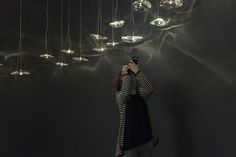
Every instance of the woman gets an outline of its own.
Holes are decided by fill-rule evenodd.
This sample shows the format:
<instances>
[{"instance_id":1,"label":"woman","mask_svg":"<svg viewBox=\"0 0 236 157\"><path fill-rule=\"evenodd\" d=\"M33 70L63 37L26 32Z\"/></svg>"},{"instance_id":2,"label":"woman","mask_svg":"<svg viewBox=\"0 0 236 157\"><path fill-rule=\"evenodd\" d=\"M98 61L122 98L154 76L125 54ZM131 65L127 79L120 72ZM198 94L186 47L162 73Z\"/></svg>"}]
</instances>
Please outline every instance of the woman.
<instances>
[{"instance_id":1,"label":"woman","mask_svg":"<svg viewBox=\"0 0 236 157\"><path fill-rule=\"evenodd\" d=\"M158 140L156 133L151 126L148 105L146 105L146 100L149 98L153 91L153 89L149 81L141 71L139 70L138 59L137 57L133 57L128 64L123 66L121 71L117 75L114 80L113 94L115 102L119 108L120 118L120 122L116 147L115 157L121 156L128 157L151 157L153 148L157 144Z\"/></svg>"}]
</instances>

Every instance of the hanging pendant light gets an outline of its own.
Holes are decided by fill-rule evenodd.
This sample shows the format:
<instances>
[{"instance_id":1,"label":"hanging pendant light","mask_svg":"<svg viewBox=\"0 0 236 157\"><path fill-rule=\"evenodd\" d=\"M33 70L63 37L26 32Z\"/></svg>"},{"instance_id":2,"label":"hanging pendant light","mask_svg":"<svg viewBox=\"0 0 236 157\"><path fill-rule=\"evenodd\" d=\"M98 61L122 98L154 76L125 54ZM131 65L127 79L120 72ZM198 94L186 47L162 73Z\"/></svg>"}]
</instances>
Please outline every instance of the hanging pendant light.
<instances>
[{"instance_id":1,"label":"hanging pendant light","mask_svg":"<svg viewBox=\"0 0 236 157\"><path fill-rule=\"evenodd\" d=\"M133 2L132 6L133 6L134 11L141 12L145 12L150 11L150 10L152 6L150 2L146 0L135 0L137 1Z\"/></svg>"},{"instance_id":2,"label":"hanging pendant light","mask_svg":"<svg viewBox=\"0 0 236 157\"><path fill-rule=\"evenodd\" d=\"M102 19L103 19L102 12L102 0L99 0L98 3L98 19L97 32L99 33L95 34L90 34L91 37L95 40L97 47L93 48L92 50L100 53L106 51L108 49L104 43L104 39L105 40L109 39L105 36L103 36L103 30L102 26L103 28Z\"/></svg>"},{"instance_id":3,"label":"hanging pendant light","mask_svg":"<svg viewBox=\"0 0 236 157\"><path fill-rule=\"evenodd\" d=\"M71 38L70 29L70 16L71 8L70 10L71 5L70 0L68 0L68 17L67 30L67 34L66 38L67 40L68 48L61 51L67 54L73 54L76 52L71 48L72 46Z\"/></svg>"},{"instance_id":4,"label":"hanging pendant light","mask_svg":"<svg viewBox=\"0 0 236 157\"><path fill-rule=\"evenodd\" d=\"M47 0L46 15L46 23L45 38L45 53L40 55L41 58L50 59L55 57L49 52L48 47L48 31L49 17L49 0Z\"/></svg>"},{"instance_id":5,"label":"hanging pendant light","mask_svg":"<svg viewBox=\"0 0 236 157\"><path fill-rule=\"evenodd\" d=\"M122 20L118 21L116 20L117 18L118 2L118 0L112 0L112 20L114 21L108 24L111 26L111 36L110 41L105 44L109 47L113 47L119 44L119 42L115 41L115 35L114 33L115 29L123 27L123 26L125 22Z\"/></svg>"},{"instance_id":6,"label":"hanging pendant light","mask_svg":"<svg viewBox=\"0 0 236 157\"><path fill-rule=\"evenodd\" d=\"M130 21L130 22L129 26L131 30L130 31L130 32L125 35L121 37L122 41L126 42L127 43L136 43L142 40L143 38L143 36L139 35L138 36L136 32L135 28L136 29L134 20L134 16L133 9L134 9L132 5L131 6ZM133 4L132 1L133 0L131 0L131 4Z\"/></svg>"},{"instance_id":7,"label":"hanging pendant light","mask_svg":"<svg viewBox=\"0 0 236 157\"><path fill-rule=\"evenodd\" d=\"M87 62L88 60L88 59L84 57L84 54L82 50L82 0L80 0L80 26L79 24L80 28L79 26L80 33L79 44L79 54L76 54L78 55L72 58L72 59L76 61L83 62Z\"/></svg>"},{"instance_id":8,"label":"hanging pendant light","mask_svg":"<svg viewBox=\"0 0 236 157\"><path fill-rule=\"evenodd\" d=\"M24 70L23 61L24 60L22 52L22 12L23 0L20 0L20 17L19 32L19 54L21 54L17 56L17 61L16 70L10 73L12 75L16 77L17 79L17 76L29 75L32 74L28 71Z\"/></svg>"},{"instance_id":9,"label":"hanging pendant light","mask_svg":"<svg viewBox=\"0 0 236 157\"><path fill-rule=\"evenodd\" d=\"M160 7L168 9L179 8L179 7L183 6L183 0L161 0L160 3Z\"/></svg>"},{"instance_id":10,"label":"hanging pendant light","mask_svg":"<svg viewBox=\"0 0 236 157\"><path fill-rule=\"evenodd\" d=\"M64 8L63 10L64 6L64 2L65 1L61 0L61 11L60 22L61 20L60 27L61 31L60 29L60 36L61 34L60 40L61 52L59 52L59 59L55 64L60 67L68 66L68 64L64 62L64 52L61 51L65 51L64 48L63 33L63 20Z\"/></svg>"},{"instance_id":11,"label":"hanging pendant light","mask_svg":"<svg viewBox=\"0 0 236 157\"><path fill-rule=\"evenodd\" d=\"M113 0L112 9L112 22L109 23L109 25L113 28L120 28L124 26L125 22L126 21L121 20L117 20L117 15L119 3L119 0L114 0ZM115 1L115 3L113 2Z\"/></svg>"}]
</instances>

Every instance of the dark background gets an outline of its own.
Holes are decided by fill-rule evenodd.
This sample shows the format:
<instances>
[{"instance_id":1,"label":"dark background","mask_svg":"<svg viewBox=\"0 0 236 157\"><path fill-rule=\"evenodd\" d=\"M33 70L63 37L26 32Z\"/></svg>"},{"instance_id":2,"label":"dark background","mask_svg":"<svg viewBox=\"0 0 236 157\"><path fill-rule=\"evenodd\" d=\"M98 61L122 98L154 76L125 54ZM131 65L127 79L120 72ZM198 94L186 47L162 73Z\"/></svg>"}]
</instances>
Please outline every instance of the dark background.
<instances>
[{"instance_id":1,"label":"dark background","mask_svg":"<svg viewBox=\"0 0 236 157\"><path fill-rule=\"evenodd\" d=\"M38 57L44 47L45 13L45 0L23 0L23 39L22 44L25 55L24 61L27 68L32 71L32 75L16 79L8 74L15 69L15 59L18 51L19 31L19 0L2 1L0 3L0 61L3 65L0 70L0 156L5 157L79 157L110 157L114 155L116 138L118 126L118 109L113 103L111 94L112 90L112 81L116 72L125 64L132 55L140 56L140 68L151 81L155 91L148 103L154 116L155 127L159 129L160 141L154 152L153 156L166 157L236 157L236 150L235 98L236 82L235 26L235 0L201 0L184 1L185 5L171 13L174 27L162 31L147 25L152 18L148 13L144 21L145 15L137 13L136 18L137 28L145 37L144 41L137 44L123 44L103 54L97 55L92 50L93 44L88 34L96 32L97 14L97 1L91 0L84 1L83 7L83 43L90 62L83 64L72 62L67 55L66 60L70 61L70 66L63 68L54 67L54 61L44 61ZM60 0L50 0L49 13L49 48L57 56L60 48ZM79 1L71 0L71 33L74 48L78 48L79 28ZM111 0L104 0L103 10L104 28L105 35L109 35L109 28L108 24L111 19ZM120 4L120 17L127 19L130 11L130 2L122 0ZM64 37L66 32L66 14L67 4L65 0L64 8L65 12L64 19ZM118 37L128 31L126 27L116 33ZM169 15L165 10L162 15Z\"/></svg>"}]
</instances>

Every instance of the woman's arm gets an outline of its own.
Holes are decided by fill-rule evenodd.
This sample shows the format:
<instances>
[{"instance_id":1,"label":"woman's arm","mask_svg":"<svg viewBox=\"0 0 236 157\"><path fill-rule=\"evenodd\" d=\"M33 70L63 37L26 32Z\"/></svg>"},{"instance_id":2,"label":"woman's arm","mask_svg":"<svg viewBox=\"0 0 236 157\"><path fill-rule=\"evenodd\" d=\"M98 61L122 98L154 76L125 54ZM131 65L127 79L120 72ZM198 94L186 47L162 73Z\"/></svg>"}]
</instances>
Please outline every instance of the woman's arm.
<instances>
[{"instance_id":1,"label":"woman's arm","mask_svg":"<svg viewBox=\"0 0 236 157\"><path fill-rule=\"evenodd\" d=\"M147 100L149 97L153 92L153 88L150 82L142 72L138 71L135 75L135 77L137 80L139 84L139 92L141 96L142 96L144 100Z\"/></svg>"},{"instance_id":2,"label":"woman's arm","mask_svg":"<svg viewBox=\"0 0 236 157\"><path fill-rule=\"evenodd\" d=\"M119 107L119 108L124 104L125 104L127 100L128 100L131 94L131 76L129 75L124 75L122 79L122 83L121 90L116 93L116 100Z\"/></svg>"}]
</instances>

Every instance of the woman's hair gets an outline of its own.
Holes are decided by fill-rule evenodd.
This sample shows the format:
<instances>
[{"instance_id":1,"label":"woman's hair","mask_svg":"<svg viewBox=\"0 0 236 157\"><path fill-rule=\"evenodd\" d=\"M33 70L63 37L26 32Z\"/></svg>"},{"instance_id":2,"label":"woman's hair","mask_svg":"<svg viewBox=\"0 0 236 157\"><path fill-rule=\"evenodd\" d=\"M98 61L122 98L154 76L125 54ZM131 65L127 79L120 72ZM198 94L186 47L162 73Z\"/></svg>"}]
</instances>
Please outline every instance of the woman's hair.
<instances>
[{"instance_id":1,"label":"woman's hair","mask_svg":"<svg viewBox=\"0 0 236 157\"><path fill-rule=\"evenodd\" d=\"M124 76L122 76L122 71L119 71L116 75L113 81L113 85L112 94L115 99L115 96L116 92L121 90L122 80L120 79Z\"/></svg>"},{"instance_id":2,"label":"woman's hair","mask_svg":"<svg viewBox=\"0 0 236 157\"><path fill-rule=\"evenodd\" d=\"M120 91L121 89L122 84L122 80L123 74L122 76L122 71L119 71L116 75L113 81L113 84L112 95L115 101L116 96L115 96L117 91ZM132 79L131 80L131 89L134 88L134 83Z\"/></svg>"}]
</instances>

